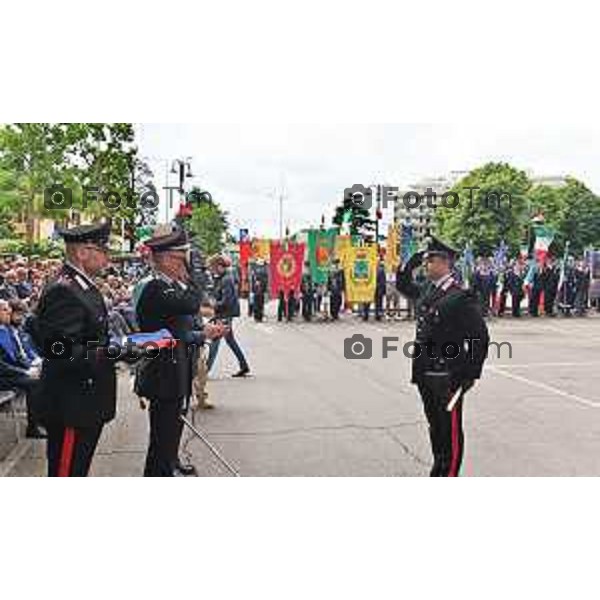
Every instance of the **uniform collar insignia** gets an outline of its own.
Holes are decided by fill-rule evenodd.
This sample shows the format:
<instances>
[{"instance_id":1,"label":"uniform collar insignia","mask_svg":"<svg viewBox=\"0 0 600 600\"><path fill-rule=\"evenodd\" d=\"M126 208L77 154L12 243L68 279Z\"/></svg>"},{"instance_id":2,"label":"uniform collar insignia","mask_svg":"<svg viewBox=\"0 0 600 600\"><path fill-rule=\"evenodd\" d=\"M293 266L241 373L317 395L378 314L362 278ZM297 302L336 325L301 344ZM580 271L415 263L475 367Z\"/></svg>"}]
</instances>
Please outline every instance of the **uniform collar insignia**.
<instances>
[{"instance_id":1,"label":"uniform collar insignia","mask_svg":"<svg viewBox=\"0 0 600 600\"><path fill-rule=\"evenodd\" d=\"M87 290L91 287L95 287L95 285L91 279L82 271L70 262L65 262L66 267L73 272L73 278L83 290Z\"/></svg>"},{"instance_id":2,"label":"uniform collar insignia","mask_svg":"<svg viewBox=\"0 0 600 600\"><path fill-rule=\"evenodd\" d=\"M440 287L445 293L455 282L452 276L450 275L445 281L444 280L440 286Z\"/></svg>"},{"instance_id":3,"label":"uniform collar insignia","mask_svg":"<svg viewBox=\"0 0 600 600\"><path fill-rule=\"evenodd\" d=\"M453 282L452 274L448 273L439 279L434 282L432 282L434 286L438 289L442 289L442 290L446 291L448 285L448 281Z\"/></svg>"},{"instance_id":4,"label":"uniform collar insignia","mask_svg":"<svg viewBox=\"0 0 600 600\"><path fill-rule=\"evenodd\" d=\"M184 290L188 289L185 283L175 280L171 278L167 275L159 271L157 271L157 277L161 279L170 285L176 285L180 287Z\"/></svg>"},{"instance_id":5,"label":"uniform collar insignia","mask_svg":"<svg viewBox=\"0 0 600 600\"><path fill-rule=\"evenodd\" d=\"M168 276L164 273L160 271L156 271L156 274L157 278L161 279L167 283L170 284L174 283L173 282L173 280Z\"/></svg>"},{"instance_id":6,"label":"uniform collar insignia","mask_svg":"<svg viewBox=\"0 0 600 600\"><path fill-rule=\"evenodd\" d=\"M74 274L74 278L83 290L87 290L90 287L83 278L78 274Z\"/></svg>"}]
</instances>

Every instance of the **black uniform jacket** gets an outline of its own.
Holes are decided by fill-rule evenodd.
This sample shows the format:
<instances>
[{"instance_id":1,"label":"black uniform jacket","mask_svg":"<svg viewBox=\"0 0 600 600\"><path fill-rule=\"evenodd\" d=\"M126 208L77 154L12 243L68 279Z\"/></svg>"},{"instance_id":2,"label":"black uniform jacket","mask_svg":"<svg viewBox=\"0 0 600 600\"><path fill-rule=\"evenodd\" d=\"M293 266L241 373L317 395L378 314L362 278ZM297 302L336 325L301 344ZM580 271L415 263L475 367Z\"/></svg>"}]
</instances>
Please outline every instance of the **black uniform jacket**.
<instances>
[{"instance_id":1,"label":"black uniform jacket","mask_svg":"<svg viewBox=\"0 0 600 600\"><path fill-rule=\"evenodd\" d=\"M136 393L141 396L160 401L175 402L191 394L192 365L194 353L187 343L193 320L181 317L197 315L200 307L202 296L201 288L194 282L184 286L164 276L159 275L146 284L137 303L137 319L141 332L151 332L166 328L178 342L173 349L164 348L160 350L160 355L152 359L144 359L138 370L138 376L136 384Z\"/></svg>"},{"instance_id":2,"label":"black uniform jacket","mask_svg":"<svg viewBox=\"0 0 600 600\"><path fill-rule=\"evenodd\" d=\"M344 271L341 269L334 269L329 275L328 282L328 286L329 290L333 295L340 296L344 291L345 284L345 280Z\"/></svg>"},{"instance_id":3,"label":"black uniform jacket","mask_svg":"<svg viewBox=\"0 0 600 600\"><path fill-rule=\"evenodd\" d=\"M458 384L465 380L479 379L487 353L489 338L487 327L481 313L479 302L471 292L463 289L451 278L438 288L431 282L420 284L413 282L411 269L398 272L397 289L406 296L415 300L417 322L416 331L416 341L420 349L420 354L413 359L412 372L412 383L422 383L426 372L435 371L445 371L449 373L450 380ZM441 349L446 345L446 357ZM468 339L474 340L469 343L464 342ZM451 358L457 351L458 355Z\"/></svg>"},{"instance_id":4,"label":"black uniform jacket","mask_svg":"<svg viewBox=\"0 0 600 600\"><path fill-rule=\"evenodd\" d=\"M116 378L115 361L108 358L101 348L108 346L108 318L107 309L102 295L89 278L66 262L58 277L45 287L39 302L33 326L34 338L44 357L41 378L40 408L41 416L71 427L95 426L112 420L115 416L116 396ZM64 337L66 350L60 359L51 352L53 341Z\"/></svg>"}]
</instances>

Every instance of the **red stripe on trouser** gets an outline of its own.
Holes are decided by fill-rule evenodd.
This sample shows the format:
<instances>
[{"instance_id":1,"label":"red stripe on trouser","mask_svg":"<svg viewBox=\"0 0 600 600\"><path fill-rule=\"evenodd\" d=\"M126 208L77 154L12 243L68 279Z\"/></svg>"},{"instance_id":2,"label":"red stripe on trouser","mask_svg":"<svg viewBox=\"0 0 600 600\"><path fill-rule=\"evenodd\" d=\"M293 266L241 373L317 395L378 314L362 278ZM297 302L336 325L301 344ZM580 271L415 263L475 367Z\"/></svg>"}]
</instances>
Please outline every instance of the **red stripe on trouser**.
<instances>
[{"instance_id":1,"label":"red stripe on trouser","mask_svg":"<svg viewBox=\"0 0 600 600\"><path fill-rule=\"evenodd\" d=\"M451 413L451 436L452 452L450 469L448 475L450 477L456 477L458 473L458 461L460 448L459 447L459 434L458 427L459 429L458 416L458 406L455 406Z\"/></svg>"},{"instance_id":2,"label":"red stripe on trouser","mask_svg":"<svg viewBox=\"0 0 600 600\"><path fill-rule=\"evenodd\" d=\"M72 460L75 442L75 429L66 427L64 431L62 447L59 465L58 476L61 477L69 477L71 469Z\"/></svg>"}]
</instances>

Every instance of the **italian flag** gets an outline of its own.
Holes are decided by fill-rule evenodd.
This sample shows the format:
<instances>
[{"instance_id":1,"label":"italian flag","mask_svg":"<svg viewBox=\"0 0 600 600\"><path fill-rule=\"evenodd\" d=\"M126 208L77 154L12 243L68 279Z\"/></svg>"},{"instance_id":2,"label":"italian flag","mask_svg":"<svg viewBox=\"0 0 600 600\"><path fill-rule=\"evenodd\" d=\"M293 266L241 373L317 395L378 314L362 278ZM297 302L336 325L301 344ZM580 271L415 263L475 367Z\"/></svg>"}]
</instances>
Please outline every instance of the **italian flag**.
<instances>
[{"instance_id":1,"label":"italian flag","mask_svg":"<svg viewBox=\"0 0 600 600\"><path fill-rule=\"evenodd\" d=\"M543 264L545 262L549 247L554 239L555 231L549 227L538 221L532 223L532 226L535 238L534 246L534 250L536 261Z\"/></svg>"}]
</instances>

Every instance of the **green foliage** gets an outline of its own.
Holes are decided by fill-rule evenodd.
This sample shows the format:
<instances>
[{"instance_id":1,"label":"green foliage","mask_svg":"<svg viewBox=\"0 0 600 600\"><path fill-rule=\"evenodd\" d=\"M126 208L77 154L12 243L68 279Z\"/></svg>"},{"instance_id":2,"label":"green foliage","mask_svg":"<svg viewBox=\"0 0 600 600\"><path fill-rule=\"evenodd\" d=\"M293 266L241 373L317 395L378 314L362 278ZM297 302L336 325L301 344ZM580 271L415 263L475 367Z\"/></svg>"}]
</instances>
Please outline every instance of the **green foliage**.
<instances>
[{"instance_id":1,"label":"green foliage","mask_svg":"<svg viewBox=\"0 0 600 600\"><path fill-rule=\"evenodd\" d=\"M213 200L209 202L205 201L194 207L193 211L189 224L189 228L204 255L209 256L220 252L223 250L226 239L226 233L228 228L227 213ZM191 197L195 195L199 196L201 192L198 188L194 188Z\"/></svg>"},{"instance_id":2,"label":"green foliage","mask_svg":"<svg viewBox=\"0 0 600 600\"><path fill-rule=\"evenodd\" d=\"M454 208L440 206L436 210L436 221L440 236L458 247L463 247L470 241L476 253L490 254L502 238L510 247L512 252L516 252L524 236L524 226L528 219L528 194L531 184L525 172L517 169L505 163L489 163L472 171L465 177L456 183L451 192L458 195L458 205ZM449 196L448 203L456 204L456 200Z\"/></svg>"},{"instance_id":3,"label":"green foliage","mask_svg":"<svg viewBox=\"0 0 600 600\"><path fill-rule=\"evenodd\" d=\"M91 187L97 188L102 192L110 191L118 194L121 201L117 209L108 208L103 201L91 202L86 212L97 217L101 216L119 217L131 221L137 212L137 202L131 201L133 173L136 166L136 148L134 144L134 132L132 123L76 123L74 124L61 124L61 130L68 144L65 158L72 167L73 178L78 188Z\"/></svg>"},{"instance_id":4,"label":"green foliage","mask_svg":"<svg viewBox=\"0 0 600 600\"><path fill-rule=\"evenodd\" d=\"M16 187L21 200L21 211L27 221L27 239L31 241L33 233L32 218L43 213L43 190L54 183L61 181L65 167L63 158L64 152L64 147L56 125L45 123L17 123L7 125L0 129L0 166L10 172L16 178Z\"/></svg>"},{"instance_id":5,"label":"green foliage","mask_svg":"<svg viewBox=\"0 0 600 600\"><path fill-rule=\"evenodd\" d=\"M63 185L73 189L73 208L94 218L104 215L131 223L135 221L141 211L140 203L132 200L132 181L136 191L135 200L139 189L139 179L136 172L143 164L137 158L133 125L129 123L13 123L0 128L0 166L16 177L16 187L21 203L21 208L28 224L27 238L31 242L32 234L31 222L34 217L47 217L63 223L72 215L68 209L44 208L44 190L53 185ZM87 207L83 207L83 187L95 187L104 192L110 190L119 194L121 201L118 209L112 210L102 202L90 202Z\"/></svg>"},{"instance_id":6,"label":"green foliage","mask_svg":"<svg viewBox=\"0 0 600 600\"><path fill-rule=\"evenodd\" d=\"M544 216L544 223L555 229L559 229L565 202L566 196L563 189L546 185L534 185L531 189L528 195L530 206L530 216L532 217L542 213Z\"/></svg>"},{"instance_id":7,"label":"green foliage","mask_svg":"<svg viewBox=\"0 0 600 600\"><path fill-rule=\"evenodd\" d=\"M332 223L340 228L344 221L345 214L350 213L350 235L360 235L366 239L374 239L375 233L375 220L371 219L369 209L363 207L353 202L351 198L345 197L343 203L336 208Z\"/></svg>"},{"instance_id":8,"label":"green foliage","mask_svg":"<svg viewBox=\"0 0 600 600\"><path fill-rule=\"evenodd\" d=\"M551 249L553 253L561 255L566 241L570 241L571 251L580 255L586 247L600 247L600 198L581 182L573 178L566 178L566 184L559 187L532 184L524 172L504 163L489 163L472 171L455 185L451 191L459 194L460 202L457 208L440 207L435 211L439 235L459 247L464 247L467 241L471 242L476 253L490 254L502 238L510 247L511 253L516 253L520 245L531 237L531 217L543 213L544 223L555 231L555 236ZM511 204L506 201L485 203L486 196L493 191L508 192L511 197ZM479 190L473 190L471 203L471 189L478 186Z\"/></svg>"},{"instance_id":9,"label":"green foliage","mask_svg":"<svg viewBox=\"0 0 600 600\"><path fill-rule=\"evenodd\" d=\"M566 240L570 241L570 251L580 256L586 248L591 247L600 248L600 198L591 191L581 182L573 178L568 178L565 186L559 189L562 200L562 205L556 241L556 249L562 252Z\"/></svg>"},{"instance_id":10,"label":"green foliage","mask_svg":"<svg viewBox=\"0 0 600 600\"><path fill-rule=\"evenodd\" d=\"M21 201L17 184L16 178L12 172L0 168L0 239L9 238L14 235L13 224L15 216L19 211Z\"/></svg>"},{"instance_id":11,"label":"green foliage","mask_svg":"<svg viewBox=\"0 0 600 600\"><path fill-rule=\"evenodd\" d=\"M46 240L36 243L29 243L25 240L21 239L0 239L0 254L16 254L24 256L37 256L45 258L59 258L63 256L64 252L64 245L62 241Z\"/></svg>"}]
</instances>

